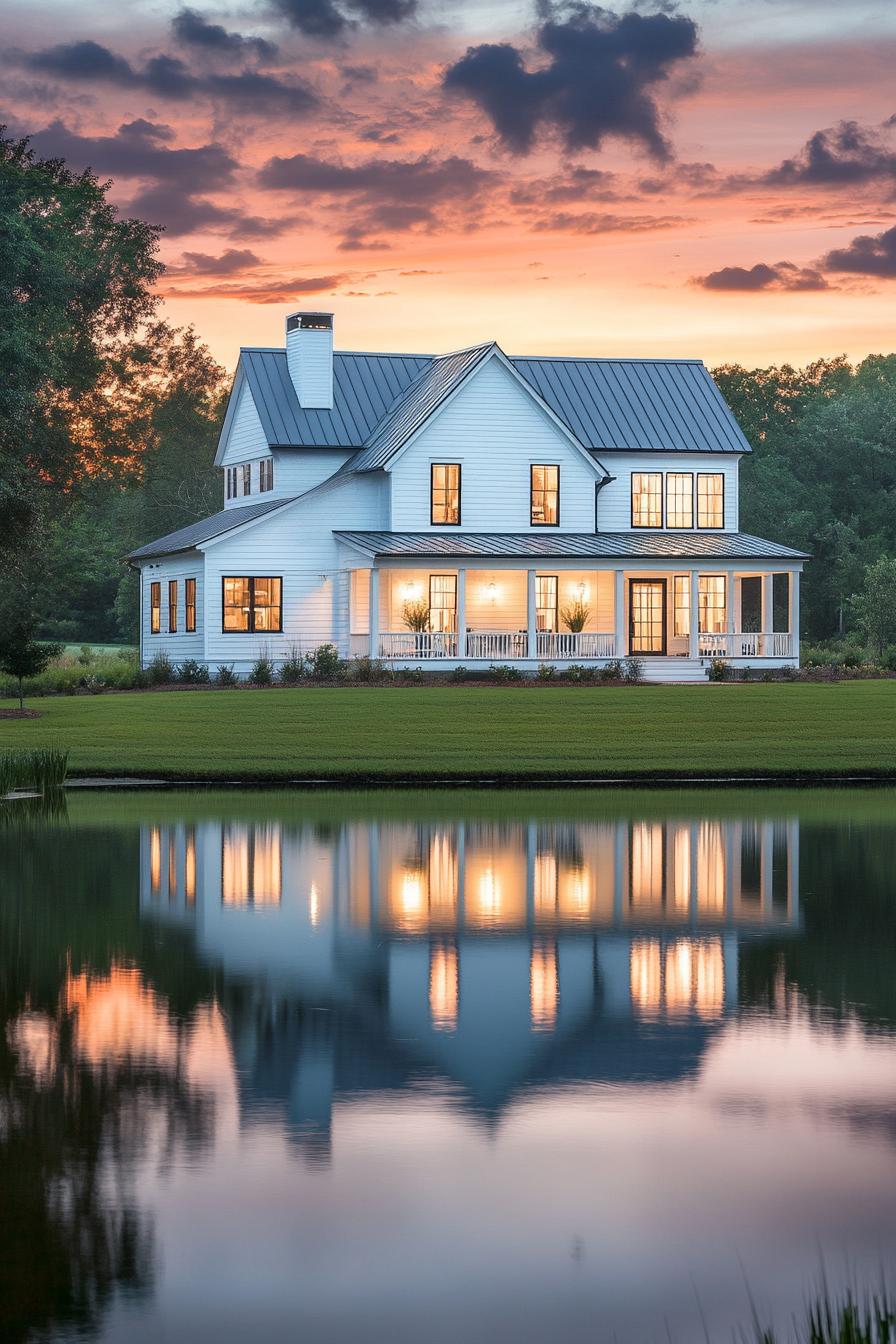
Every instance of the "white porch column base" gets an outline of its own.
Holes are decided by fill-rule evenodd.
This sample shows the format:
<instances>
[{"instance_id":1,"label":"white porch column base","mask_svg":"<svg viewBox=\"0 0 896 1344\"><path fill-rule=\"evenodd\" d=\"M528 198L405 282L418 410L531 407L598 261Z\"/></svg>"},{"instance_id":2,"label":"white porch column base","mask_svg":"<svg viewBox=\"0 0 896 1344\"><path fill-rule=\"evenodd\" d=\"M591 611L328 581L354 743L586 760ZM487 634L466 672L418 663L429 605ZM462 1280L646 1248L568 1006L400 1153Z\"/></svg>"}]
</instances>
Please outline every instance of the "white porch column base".
<instances>
[{"instance_id":1,"label":"white porch column base","mask_svg":"<svg viewBox=\"0 0 896 1344\"><path fill-rule=\"evenodd\" d=\"M467 627L466 612L466 567L461 567L458 571L457 581L455 621L456 625L457 657L462 659L466 657L466 631Z\"/></svg>"},{"instance_id":2,"label":"white porch column base","mask_svg":"<svg viewBox=\"0 0 896 1344\"><path fill-rule=\"evenodd\" d=\"M626 649L625 640L625 584L624 571L620 569L614 572L614 656L618 658L625 656Z\"/></svg>"},{"instance_id":3,"label":"white porch column base","mask_svg":"<svg viewBox=\"0 0 896 1344\"><path fill-rule=\"evenodd\" d=\"M695 659L699 658L699 575L697 570L690 570L689 575L689 623L688 658Z\"/></svg>"},{"instance_id":4,"label":"white porch column base","mask_svg":"<svg viewBox=\"0 0 896 1344\"><path fill-rule=\"evenodd\" d=\"M536 594L536 571L530 568L527 572L527 650L529 659L535 659L537 655L537 617Z\"/></svg>"},{"instance_id":5,"label":"white porch column base","mask_svg":"<svg viewBox=\"0 0 896 1344\"><path fill-rule=\"evenodd\" d=\"M379 571L374 565L370 572L369 599L369 654L372 659L377 659L379 655Z\"/></svg>"}]
</instances>

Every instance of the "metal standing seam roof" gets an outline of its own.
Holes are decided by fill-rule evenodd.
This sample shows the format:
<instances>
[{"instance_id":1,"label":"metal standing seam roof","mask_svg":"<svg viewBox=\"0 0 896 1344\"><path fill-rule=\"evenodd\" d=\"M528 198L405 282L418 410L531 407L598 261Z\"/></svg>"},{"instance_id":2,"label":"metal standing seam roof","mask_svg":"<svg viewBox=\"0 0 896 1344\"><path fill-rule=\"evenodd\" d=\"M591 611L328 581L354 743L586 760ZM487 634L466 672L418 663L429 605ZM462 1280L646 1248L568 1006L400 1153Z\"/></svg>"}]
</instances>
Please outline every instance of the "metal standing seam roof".
<instances>
[{"instance_id":1,"label":"metal standing seam roof","mask_svg":"<svg viewBox=\"0 0 896 1344\"><path fill-rule=\"evenodd\" d=\"M249 505L232 507L159 538L135 550L128 555L128 560L153 558L188 550L224 534L247 522L263 516L294 501L298 495L267 500Z\"/></svg>"},{"instance_id":2,"label":"metal standing seam roof","mask_svg":"<svg viewBox=\"0 0 896 1344\"><path fill-rule=\"evenodd\" d=\"M589 359L553 357L513 357L509 361L586 448L597 453L613 451L749 452L751 448L708 371L700 361ZM371 469L365 451L371 449L370 461L400 447L402 430L406 438L491 347L491 343L441 356L334 352L334 404L332 410L302 410L288 371L285 349L244 349L239 359L271 447L335 447L365 449L364 467L353 462L352 469Z\"/></svg>"},{"instance_id":3,"label":"metal standing seam roof","mask_svg":"<svg viewBox=\"0 0 896 1344\"><path fill-rule=\"evenodd\" d=\"M801 560L810 558L804 552L744 533L656 533L649 536L639 533L555 533L551 535L502 533L396 533L377 531L336 531L334 535L340 540L365 550L377 558L576 558L733 559Z\"/></svg>"}]
</instances>

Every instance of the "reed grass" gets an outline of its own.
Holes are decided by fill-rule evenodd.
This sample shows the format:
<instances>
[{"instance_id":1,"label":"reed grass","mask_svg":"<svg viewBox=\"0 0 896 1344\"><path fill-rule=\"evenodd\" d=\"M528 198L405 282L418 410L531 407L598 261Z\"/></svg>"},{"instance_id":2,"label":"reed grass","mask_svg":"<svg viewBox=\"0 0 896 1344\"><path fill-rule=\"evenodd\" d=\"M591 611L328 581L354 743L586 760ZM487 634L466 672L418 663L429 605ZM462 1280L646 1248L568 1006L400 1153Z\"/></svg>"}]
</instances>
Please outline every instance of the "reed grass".
<instances>
[{"instance_id":1,"label":"reed grass","mask_svg":"<svg viewBox=\"0 0 896 1344\"><path fill-rule=\"evenodd\" d=\"M68 751L54 748L0 751L0 799L18 790L31 790L42 793L59 789L64 785L68 768Z\"/></svg>"},{"instance_id":2,"label":"reed grass","mask_svg":"<svg viewBox=\"0 0 896 1344\"><path fill-rule=\"evenodd\" d=\"M886 1289L862 1294L849 1289L839 1298L834 1297L825 1289L808 1305L803 1319L795 1319L790 1329L784 1336L773 1328L762 1327L753 1307L754 1335L740 1335L743 1341L755 1340L755 1344L801 1344L896 1344L896 1310Z\"/></svg>"}]
</instances>

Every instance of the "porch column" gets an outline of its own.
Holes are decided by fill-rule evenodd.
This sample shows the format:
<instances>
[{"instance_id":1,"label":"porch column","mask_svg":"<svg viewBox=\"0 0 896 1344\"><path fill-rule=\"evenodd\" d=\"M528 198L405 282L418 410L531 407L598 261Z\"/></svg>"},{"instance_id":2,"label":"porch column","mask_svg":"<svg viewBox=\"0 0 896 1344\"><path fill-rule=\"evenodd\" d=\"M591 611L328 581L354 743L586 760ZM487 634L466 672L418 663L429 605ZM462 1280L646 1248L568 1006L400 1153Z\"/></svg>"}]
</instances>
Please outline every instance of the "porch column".
<instances>
[{"instance_id":1,"label":"porch column","mask_svg":"<svg viewBox=\"0 0 896 1344\"><path fill-rule=\"evenodd\" d=\"M690 570L689 575L689 625L688 658L697 659L699 655L699 575L697 570Z\"/></svg>"},{"instance_id":2,"label":"porch column","mask_svg":"<svg viewBox=\"0 0 896 1344\"><path fill-rule=\"evenodd\" d=\"M765 573L762 577L762 632L770 634L773 630L773 573Z\"/></svg>"},{"instance_id":3,"label":"porch column","mask_svg":"<svg viewBox=\"0 0 896 1344\"><path fill-rule=\"evenodd\" d=\"M370 572L369 599L369 654L372 659L379 659L379 571L374 565Z\"/></svg>"},{"instance_id":4,"label":"porch column","mask_svg":"<svg viewBox=\"0 0 896 1344\"><path fill-rule=\"evenodd\" d=\"M527 574L527 655L529 659L537 659L537 616L536 593L536 573L535 569L528 569Z\"/></svg>"},{"instance_id":5,"label":"porch column","mask_svg":"<svg viewBox=\"0 0 896 1344\"><path fill-rule=\"evenodd\" d=\"M726 576L726 630L729 635L733 635L736 629L735 620L735 576L734 571L727 571ZM732 646L733 641L729 641L729 653Z\"/></svg>"},{"instance_id":6,"label":"porch column","mask_svg":"<svg viewBox=\"0 0 896 1344\"><path fill-rule=\"evenodd\" d=\"M626 647L625 634L625 584L624 571L620 569L614 572L614 657L619 658L625 656Z\"/></svg>"},{"instance_id":7,"label":"porch column","mask_svg":"<svg viewBox=\"0 0 896 1344\"><path fill-rule=\"evenodd\" d=\"M462 567L458 569L457 581L455 624L456 622L457 657L462 658L466 657L466 568Z\"/></svg>"},{"instance_id":8,"label":"porch column","mask_svg":"<svg viewBox=\"0 0 896 1344\"><path fill-rule=\"evenodd\" d=\"M794 657L799 657L800 639L800 587L801 573L795 570L790 573L790 602L789 625L791 637L791 652Z\"/></svg>"}]
</instances>

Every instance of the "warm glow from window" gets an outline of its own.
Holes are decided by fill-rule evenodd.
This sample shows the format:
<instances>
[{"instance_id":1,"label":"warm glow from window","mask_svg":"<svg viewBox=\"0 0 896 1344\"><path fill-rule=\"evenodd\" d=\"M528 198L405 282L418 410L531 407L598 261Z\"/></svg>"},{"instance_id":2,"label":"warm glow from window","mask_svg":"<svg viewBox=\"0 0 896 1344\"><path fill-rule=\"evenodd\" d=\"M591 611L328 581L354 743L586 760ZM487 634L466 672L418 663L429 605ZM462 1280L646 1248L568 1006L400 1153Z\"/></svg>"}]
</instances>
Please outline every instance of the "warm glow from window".
<instances>
[{"instance_id":1,"label":"warm glow from window","mask_svg":"<svg viewBox=\"0 0 896 1344\"><path fill-rule=\"evenodd\" d=\"M150 831L150 889L153 894L159 894L161 887L161 837L159 827L153 826Z\"/></svg>"},{"instance_id":2,"label":"warm glow from window","mask_svg":"<svg viewBox=\"0 0 896 1344\"><path fill-rule=\"evenodd\" d=\"M187 632L196 632L196 578L188 578L184 580L185 602L185 628Z\"/></svg>"},{"instance_id":3,"label":"warm glow from window","mask_svg":"<svg viewBox=\"0 0 896 1344\"><path fill-rule=\"evenodd\" d=\"M453 633L456 627L457 579L454 574L431 574L429 583L430 629L442 633Z\"/></svg>"},{"instance_id":4,"label":"warm glow from window","mask_svg":"<svg viewBox=\"0 0 896 1344\"><path fill-rule=\"evenodd\" d=\"M536 615L537 627L539 631L555 633L559 630L558 617L558 577L554 575L536 575Z\"/></svg>"},{"instance_id":5,"label":"warm glow from window","mask_svg":"<svg viewBox=\"0 0 896 1344\"><path fill-rule=\"evenodd\" d=\"M694 974L691 945L686 941L679 941L666 948L665 961L664 1006L668 1016L683 1016L689 1013L691 1006Z\"/></svg>"},{"instance_id":6,"label":"warm glow from window","mask_svg":"<svg viewBox=\"0 0 896 1344\"><path fill-rule=\"evenodd\" d=\"M631 476L631 515L633 527L661 528L663 519L662 487L663 477L661 472L634 472Z\"/></svg>"},{"instance_id":7,"label":"warm glow from window","mask_svg":"<svg viewBox=\"0 0 896 1344\"><path fill-rule=\"evenodd\" d=\"M150 633L155 634L160 633L161 627L161 582L152 582L150 585Z\"/></svg>"},{"instance_id":8,"label":"warm glow from window","mask_svg":"<svg viewBox=\"0 0 896 1344\"><path fill-rule=\"evenodd\" d=\"M458 958L456 948L448 946L437 946L432 949L430 958L429 993L429 1004L431 1020L434 1028L440 1031L452 1031L456 1028L458 1014L459 992Z\"/></svg>"},{"instance_id":9,"label":"warm glow from window","mask_svg":"<svg viewBox=\"0 0 896 1344\"><path fill-rule=\"evenodd\" d=\"M439 831L431 839L429 849L429 873L430 923L443 925L454 923L457 913L458 867L454 837L447 831Z\"/></svg>"},{"instance_id":10,"label":"warm glow from window","mask_svg":"<svg viewBox=\"0 0 896 1344\"><path fill-rule=\"evenodd\" d=\"M196 895L196 857L195 834L191 829L187 834L185 844L185 898L189 904L194 904Z\"/></svg>"},{"instance_id":11,"label":"warm glow from window","mask_svg":"<svg viewBox=\"0 0 896 1344\"><path fill-rule=\"evenodd\" d=\"M690 575L674 575L673 580L673 636L678 637L688 637L690 633Z\"/></svg>"},{"instance_id":12,"label":"warm glow from window","mask_svg":"<svg viewBox=\"0 0 896 1344\"><path fill-rule=\"evenodd\" d=\"M282 882L281 864L282 860L281 832L278 826L257 827L254 833L253 876L253 899L255 904L279 904L281 898Z\"/></svg>"},{"instance_id":13,"label":"warm glow from window","mask_svg":"<svg viewBox=\"0 0 896 1344\"><path fill-rule=\"evenodd\" d=\"M534 911L536 918L555 918L557 911L558 889L558 868L556 855L552 850L536 854L534 866Z\"/></svg>"},{"instance_id":14,"label":"warm glow from window","mask_svg":"<svg viewBox=\"0 0 896 1344\"><path fill-rule=\"evenodd\" d=\"M279 632L282 628L282 579L278 577L243 577L225 576L223 580L223 619L222 626L224 632Z\"/></svg>"},{"instance_id":15,"label":"warm glow from window","mask_svg":"<svg viewBox=\"0 0 896 1344\"><path fill-rule=\"evenodd\" d=\"M724 524L724 477L722 473L697 473L697 522L699 528L722 528Z\"/></svg>"},{"instance_id":16,"label":"warm glow from window","mask_svg":"<svg viewBox=\"0 0 896 1344\"><path fill-rule=\"evenodd\" d=\"M460 464L433 464L431 470L431 524L436 525L455 525L460 523L460 491L461 469Z\"/></svg>"},{"instance_id":17,"label":"warm glow from window","mask_svg":"<svg viewBox=\"0 0 896 1344\"><path fill-rule=\"evenodd\" d=\"M646 940L642 939L632 942L630 958L630 993L633 1008L639 1016L654 1016L659 1012L662 1000L662 973L661 946L659 940Z\"/></svg>"},{"instance_id":18,"label":"warm glow from window","mask_svg":"<svg viewBox=\"0 0 896 1344\"><path fill-rule=\"evenodd\" d=\"M572 866L561 872L559 894L560 915L565 918L578 919L586 918L590 914L591 898L591 874L585 866Z\"/></svg>"},{"instance_id":19,"label":"warm glow from window","mask_svg":"<svg viewBox=\"0 0 896 1344\"><path fill-rule=\"evenodd\" d=\"M704 575L698 576L698 593L699 633L713 634L725 632L727 619L726 600L726 575Z\"/></svg>"},{"instance_id":20,"label":"warm glow from window","mask_svg":"<svg viewBox=\"0 0 896 1344\"><path fill-rule=\"evenodd\" d=\"M689 827L683 825L676 828L674 832L672 850L672 902L676 911L685 914L689 910L691 885L691 837Z\"/></svg>"},{"instance_id":21,"label":"warm glow from window","mask_svg":"<svg viewBox=\"0 0 896 1344\"><path fill-rule=\"evenodd\" d=\"M168 839L168 845L167 849L168 859L168 894L169 900L173 899L177 893L177 873L175 837L172 833Z\"/></svg>"},{"instance_id":22,"label":"warm glow from window","mask_svg":"<svg viewBox=\"0 0 896 1344\"><path fill-rule=\"evenodd\" d=\"M492 865L488 865L480 875L477 889L479 914L483 918L488 921L497 920L500 916L502 894L500 878Z\"/></svg>"},{"instance_id":23,"label":"warm glow from window","mask_svg":"<svg viewBox=\"0 0 896 1344\"><path fill-rule=\"evenodd\" d=\"M282 892L282 839L280 827L276 825L260 825L253 827L227 826L222 843L222 902L227 905L276 905L280 903Z\"/></svg>"},{"instance_id":24,"label":"warm glow from window","mask_svg":"<svg viewBox=\"0 0 896 1344\"><path fill-rule=\"evenodd\" d=\"M664 836L662 825L657 823L635 823L631 831L631 902L632 906L661 904L663 897Z\"/></svg>"},{"instance_id":25,"label":"warm glow from window","mask_svg":"<svg viewBox=\"0 0 896 1344\"><path fill-rule=\"evenodd\" d=\"M531 502L530 521L532 525L556 525L559 521L559 465L532 465L531 470L531 489L530 494Z\"/></svg>"},{"instance_id":26,"label":"warm glow from window","mask_svg":"<svg viewBox=\"0 0 896 1344\"><path fill-rule=\"evenodd\" d=\"M309 917L312 927L317 927L320 919L320 894L316 882L312 881L309 894Z\"/></svg>"},{"instance_id":27,"label":"warm glow from window","mask_svg":"<svg viewBox=\"0 0 896 1344\"><path fill-rule=\"evenodd\" d=\"M663 1015L678 1017L696 1014L705 1018L719 1017L724 1008L724 965L722 945L720 939L704 940L677 939L663 948L659 939L635 940L632 945L630 963L630 987L632 1006L636 1014L643 1018L654 1018Z\"/></svg>"},{"instance_id":28,"label":"warm glow from window","mask_svg":"<svg viewBox=\"0 0 896 1344\"><path fill-rule=\"evenodd\" d=\"M552 1029L557 1019L559 992L557 954L556 946L552 944L536 944L532 949L530 961L530 1014L533 1027L538 1030Z\"/></svg>"},{"instance_id":29,"label":"warm glow from window","mask_svg":"<svg viewBox=\"0 0 896 1344\"><path fill-rule=\"evenodd\" d=\"M724 962L721 942L700 942L697 947L695 974L695 1006L699 1015L705 1017L716 1017L721 1014L724 1006Z\"/></svg>"},{"instance_id":30,"label":"warm glow from window","mask_svg":"<svg viewBox=\"0 0 896 1344\"><path fill-rule=\"evenodd\" d=\"M666 473L666 528L688 529L693 528L693 473Z\"/></svg>"},{"instance_id":31,"label":"warm glow from window","mask_svg":"<svg viewBox=\"0 0 896 1344\"><path fill-rule=\"evenodd\" d=\"M249 841L248 832L242 828L238 830L229 829L224 833L222 849L222 898L225 905L246 905L249 900Z\"/></svg>"},{"instance_id":32,"label":"warm glow from window","mask_svg":"<svg viewBox=\"0 0 896 1344\"><path fill-rule=\"evenodd\" d=\"M723 913L725 906L726 865L724 840L721 824L717 822L704 821L699 824L696 855L697 883L697 904L700 913Z\"/></svg>"}]
</instances>

